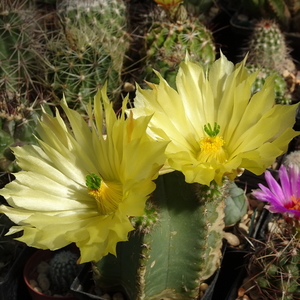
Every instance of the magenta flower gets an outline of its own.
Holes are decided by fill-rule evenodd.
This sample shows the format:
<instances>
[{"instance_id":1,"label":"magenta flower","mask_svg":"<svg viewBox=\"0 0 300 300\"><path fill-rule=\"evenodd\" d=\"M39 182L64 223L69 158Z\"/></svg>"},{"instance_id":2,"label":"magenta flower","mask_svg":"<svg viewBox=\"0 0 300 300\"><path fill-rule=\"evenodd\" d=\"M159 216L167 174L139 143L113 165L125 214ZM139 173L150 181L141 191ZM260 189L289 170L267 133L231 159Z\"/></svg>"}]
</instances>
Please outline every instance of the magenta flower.
<instances>
[{"instance_id":1,"label":"magenta flower","mask_svg":"<svg viewBox=\"0 0 300 300\"><path fill-rule=\"evenodd\" d=\"M285 217L292 218L300 220L300 170L298 165L291 164L286 168L283 164L279 170L279 174L280 184L275 180L269 171L265 171L265 178L268 184L269 188L268 188L261 184L259 184L260 190L253 191L253 194L256 198L270 203L266 207L270 212L277 213L282 213Z\"/></svg>"}]
</instances>

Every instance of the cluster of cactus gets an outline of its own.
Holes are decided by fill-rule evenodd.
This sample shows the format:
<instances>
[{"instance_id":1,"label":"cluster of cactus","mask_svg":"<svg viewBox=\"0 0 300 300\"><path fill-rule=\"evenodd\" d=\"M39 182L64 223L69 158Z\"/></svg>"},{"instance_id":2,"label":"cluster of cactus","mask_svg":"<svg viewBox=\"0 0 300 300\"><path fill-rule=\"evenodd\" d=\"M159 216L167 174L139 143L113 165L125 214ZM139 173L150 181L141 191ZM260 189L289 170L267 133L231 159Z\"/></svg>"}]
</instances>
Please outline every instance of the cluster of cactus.
<instances>
[{"instance_id":1,"label":"cluster of cactus","mask_svg":"<svg viewBox=\"0 0 300 300\"><path fill-rule=\"evenodd\" d=\"M181 2L177 7L168 7L159 6L155 8L154 19L146 31L144 49L141 50L141 56L144 60L145 67L141 75L142 79L155 83L159 80L153 72L153 69L159 72L168 82L172 87L175 87L175 78L178 68L179 63L184 60L187 52L189 53L193 60L197 61L204 66L209 66L215 59L215 47L211 31L196 18L190 17Z\"/></svg>"},{"instance_id":2,"label":"cluster of cactus","mask_svg":"<svg viewBox=\"0 0 300 300\"><path fill-rule=\"evenodd\" d=\"M0 94L1 100L10 100L14 98L36 99L40 96L40 91L43 80L43 66L36 61L37 57L36 53L42 48L41 39L43 30L41 28L39 13L34 4L29 0L20 0L12 1L6 0L1 3L0 11L1 16L0 21L0 62L1 66L0 71Z\"/></svg>"},{"instance_id":3,"label":"cluster of cactus","mask_svg":"<svg viewBox=\"0 0 300 300\"><path fill-rule=\"evenodd\" d=\"M57 252L51 260L49 264L49 277L51 285L52 291L59 294L63 294L69 291L71 285L77 275L78 271L78 266L76 263L79 257L76 254L69 250L64 250Z\"/></svg>"},{"instance_id":4,"label":"cluster of cactus","mask_svg":"<svg viewBox=\"0 0 300 300\"><path fill-rule=\"evenodd\" d=\"M295 233L293 224L287 223L281 219L274 221L277 225L276 229L267 234L267 241L259 246L251 258L249 266L249 270L251 281L247 283L253 287L249 289L249 296L259 294L262 299L277 299L294 300L300 298L300 290L299 286L300 278L300 265L299 244L299 240Z\"/></svg>"},{"instance_id":5,"label":"cluster of cactus","mask_svg":"<svg viewBox=\"0 0 300 300\"><path fill-rule=\"evenodd\" d=\"M48 38L47 46L48 54L46 58L49 69L48 79L51 83L56 96L60 99L64 94L71 107L80 107L80 101L88 102L98 89L102 87L107 80L108 82L108 91L112 99L116 98L121 88L121 79L123 60L126 52L129 46L129 39L126 29L127 24L125 3L121 0L105 1L104 0L78 1L62 0L58 6L58 13L57 17L62 21L55 35Z\"/></svg>"},{"instance_id":6,"label":"cluster of cactus","mask_svg":"<svg viewBox=\"0 0 300 300\"><path fill-rule=\"evenodd\" d=\"M202 283L209 279L220 266L220 262L224 222L224 212L225 200L228 196L230 183L225 181L223 187L213 183L210 187L194 184L187 184L182 174L178 172L173 172L159 177L156 181L157 186L146 207L145 214L142 218L134 218L132 222L136 229L130 236L128 242L117 244L117 256L107 255L94 265L94 279L96 283L104 293L113 292L115 285L121 285L128 293L129 299L199 299L204 295L200 287Z\"/></svg>"},{"instance_id":7,"label":"cluster of cactus","mask_svg":"<svg viewBox=\"0 0 300 300\"><path fill-rule=\"evenodd\" d=\"M13 100L0 102L0 138L1 142L0 147L0 172L15 172L20 170L15 161L15 157L10 147L21 146L27 144L37 144L37 141L35 137L35 130L38 123L38 119L41 115L42 109L38 102L34 103L30 103L27 101L23 101L15 99ZM50 107L44 104L43 106L50 114L51 112Z\"/></svg>"},{"instance_id":8,"label":"cluster of cactus","mask_svg":"<svg viewBox=\"0 0 300 300\"><path fill-rule=\"evenodd\" d=\"M291 97L288 86L284 78L285 74L288 73L293 72L295 67L289 55L289 50L285 42L285 38L278 25L273 21L263 19L256 24L247 48L248 53L247 68L250 74L259 70L260 70L252 89L253 93L259 91L263 86L267 77L273 74L275 82L275 92L276 96L275 101L279 104L289 104L291 101Z\"/></svg>"}]
</instances>

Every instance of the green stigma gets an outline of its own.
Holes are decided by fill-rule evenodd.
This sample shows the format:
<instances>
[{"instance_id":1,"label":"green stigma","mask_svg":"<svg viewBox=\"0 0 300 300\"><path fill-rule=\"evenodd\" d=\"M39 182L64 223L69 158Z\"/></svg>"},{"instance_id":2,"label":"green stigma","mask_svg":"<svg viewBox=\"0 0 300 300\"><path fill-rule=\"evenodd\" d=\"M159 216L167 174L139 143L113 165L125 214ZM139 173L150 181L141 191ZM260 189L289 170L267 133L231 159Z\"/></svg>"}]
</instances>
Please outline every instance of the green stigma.
<instances>
[{"instance_id":1,"label":"green stigma","mask_svg":"<svg viewBox=\"0 0 300 300\"><path fill-rule=\"evenodd\" d=\"M209 123L206 125L204 125L204 131L209 135L207 136L213 137L217 136L220 131L220 125L218 125L215 121L214 126L213 130L210 123Z\"/></svg>"},{"instance_id":2,"label":"green stigma","mask_svg":"<svg viewBox=\"0 0 300 300\"><path fill-rule=\"evenodd\" d=\"M86 176L86 186L90 189L99 189L101 184L101 178L97 175L93 173L91 174Z\"/></svg>"}]
</instances>

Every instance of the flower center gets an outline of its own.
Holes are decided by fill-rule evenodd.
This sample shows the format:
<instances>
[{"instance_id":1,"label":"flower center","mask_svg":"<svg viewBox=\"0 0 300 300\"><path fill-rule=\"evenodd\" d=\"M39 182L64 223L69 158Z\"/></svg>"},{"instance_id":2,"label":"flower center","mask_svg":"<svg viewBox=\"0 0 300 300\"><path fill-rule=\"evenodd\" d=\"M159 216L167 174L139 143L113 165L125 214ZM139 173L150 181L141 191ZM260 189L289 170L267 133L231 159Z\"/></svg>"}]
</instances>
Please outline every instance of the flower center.
<instances>
[{"instance_id":1,"label":"flower center","mask_svg":"<svg viewBox=\"0 0 300 300\"><path fill-rule=\"evenodd\" d=\"M296 198L293 194L291 197L291 198L293 202L294 205L288 209L290 209L296 210L300 211L300 198Z\"/></svg>"},{"instance_id":2,"label":"flower center","mask_svg":"<svg viewBox=\"0 0 300 300\"><path fill-rule=\"evenodd\" d=\"M198 156L198 160L202 162L210 162L215 159L218 163L224 163L227 159L227 155L223 147L225 143L222 137L216 135L218 134L220 130L220 126L215 123L214 122L214 126L213 130L211 126L208 122L208 124L204 126L204 130L207 134L209 136L202 137L200 140L200 148L201 150Z\"/></svg>"},{"instance_id":3,"label":"flower center","mask_svg":"<svg viewBox=\"0 0 300 300\"><path fill-rule=\"evenodd\" d=\"M93 196L95 198L100 214L107 215L113 213L117 210L119 204L122 200L122 187L120 183L114 182L105 182L100 179L100 177L94 174L86 175L86 184L88 188L88 194Z\"/></svg>"}]
</instances>

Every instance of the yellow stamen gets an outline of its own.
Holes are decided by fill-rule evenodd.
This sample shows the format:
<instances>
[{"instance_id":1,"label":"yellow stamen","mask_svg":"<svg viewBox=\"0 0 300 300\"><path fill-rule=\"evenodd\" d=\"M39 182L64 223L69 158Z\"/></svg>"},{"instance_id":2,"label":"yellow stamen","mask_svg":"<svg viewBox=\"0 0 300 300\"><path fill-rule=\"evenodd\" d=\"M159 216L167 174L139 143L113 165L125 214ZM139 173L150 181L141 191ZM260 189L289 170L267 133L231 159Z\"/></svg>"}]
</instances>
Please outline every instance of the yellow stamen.
<instances>
[{"instance_id":1,"label":"yellow stamen","mask_svg":"<svg viewBox=\"0 0 300 300\"><path fill-rule=\"evenodd\" d=\"M122 200L122 190L121 185L120 183L112 182L107 182L101 181L101 186L97 189L88 189L88 193L94 197L97 202L98 208L100 212L100 214L105 215L113 213L117 210L119 204Z\"/></svg>"},{"instance_id":2,"label":"yellow stamen","mask_svg":"<svg viewBox=\"0 0 300 300\"><path fill-rule=\"evenodd\" d=\"M223 147L225 143L222 137L216 136L207 136L200 139L200 148L201 150L198 157L198 160L202 162L210 162L215 159L218 163L224 163L227 159L227 155Z\"/></svg>"}]
</instances>

